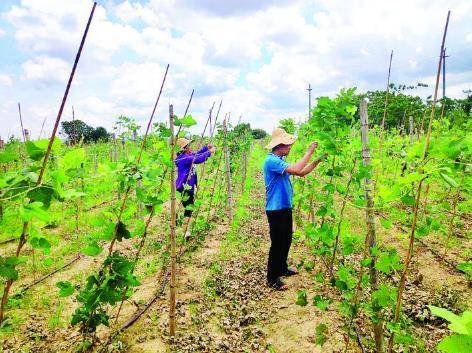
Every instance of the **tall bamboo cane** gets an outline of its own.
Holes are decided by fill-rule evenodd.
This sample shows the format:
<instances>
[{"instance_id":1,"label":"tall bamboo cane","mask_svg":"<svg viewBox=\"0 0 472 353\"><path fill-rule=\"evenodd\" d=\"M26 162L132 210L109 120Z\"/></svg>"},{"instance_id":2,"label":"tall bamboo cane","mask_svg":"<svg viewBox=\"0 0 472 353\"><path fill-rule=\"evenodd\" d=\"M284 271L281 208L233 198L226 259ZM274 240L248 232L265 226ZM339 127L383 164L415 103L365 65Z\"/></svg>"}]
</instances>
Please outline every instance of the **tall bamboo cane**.
<instances>
[{"instance_id":1,"label":"tall bamboo cane","mask_svg":"<svg viewBox=\"0 0 472 353\"><path fill-rule=\"evenodd\" d=\"M155 113L157 106L161 96L162 92L166 79L169 67L169 63L166 68L165 72L160 88L159 92L157 97L150 117L147 126L136 162L137 167L140 163L150 129ZM122 202L120 207L115 226L112 240L109 247L109 255L112 253L114 245L116 241L117 234L119 225L121 221L122 217L131 188L131 185L128 185L125 191Z\"/></svg>"}]
</instances>

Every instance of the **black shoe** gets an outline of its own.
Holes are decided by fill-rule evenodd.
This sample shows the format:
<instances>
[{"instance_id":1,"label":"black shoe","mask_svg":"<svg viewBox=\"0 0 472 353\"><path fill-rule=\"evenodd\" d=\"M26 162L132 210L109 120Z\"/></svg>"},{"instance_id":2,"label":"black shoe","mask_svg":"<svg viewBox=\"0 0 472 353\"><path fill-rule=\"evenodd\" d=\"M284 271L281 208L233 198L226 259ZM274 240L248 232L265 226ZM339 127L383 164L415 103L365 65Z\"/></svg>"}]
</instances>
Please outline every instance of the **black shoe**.
<instances>
[{"instance_id":1,"label":"black shoe","mask_svg":"<svg viewBox=\"0 0 472 353\"><path fill-rule=\"evenodd\" d=\"M269 281L267 282L268 286L275 290L282 291L287 290L288 288L288 286L282 281L280 277L279 277L274 281Z\"/></svg>"},{"instance_id":2,"label":"black shoe","mask_svg":"<svg viewBox=\"0 0 472 353\"><path fill-rule=\"evenodd\" d=\"M288 268L283 274L283 276L288 277L293 276L298 274L298 271L294 269Z\"/></svg>"}]
</instances>

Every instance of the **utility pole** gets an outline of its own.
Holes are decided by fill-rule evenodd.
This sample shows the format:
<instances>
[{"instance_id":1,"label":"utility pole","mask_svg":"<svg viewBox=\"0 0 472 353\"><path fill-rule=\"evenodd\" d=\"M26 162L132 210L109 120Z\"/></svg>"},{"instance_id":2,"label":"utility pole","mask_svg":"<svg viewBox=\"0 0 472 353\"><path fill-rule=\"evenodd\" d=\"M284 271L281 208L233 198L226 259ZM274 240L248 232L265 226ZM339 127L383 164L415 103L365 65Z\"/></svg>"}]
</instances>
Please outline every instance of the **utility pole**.
<instances>
[{"instance_id":1,"label":"utility pole","mask_svg":"<svg viewBox=\"0 0 472 353\"><path fill-rule=\"evenodd\" d=\"M443 92L443 100L446 96L446 58L448 57L450 57L446 55L446 49L445 47L442 54L443 58L442 64L443 78L443 86L442 84Z\"/></svg>"},{"instance_id":2,"label":"utility pole","mask_svg":"<svg viewBox=\"0 0 472 353\"><path fill-rule=\"evenodd\" d=\"M311 106L311 92L312 90L311 85L310 83L307 90L308 92L308 119L310 118Z\"/></svg>"}]
</instances>

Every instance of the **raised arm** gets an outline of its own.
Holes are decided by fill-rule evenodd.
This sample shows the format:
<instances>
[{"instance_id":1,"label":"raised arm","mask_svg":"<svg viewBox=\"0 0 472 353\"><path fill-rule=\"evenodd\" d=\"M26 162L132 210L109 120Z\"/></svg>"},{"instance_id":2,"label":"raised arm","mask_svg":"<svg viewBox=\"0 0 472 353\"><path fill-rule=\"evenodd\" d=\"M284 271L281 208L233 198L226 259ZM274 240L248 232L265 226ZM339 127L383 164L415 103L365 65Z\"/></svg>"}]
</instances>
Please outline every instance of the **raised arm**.
<instances>
[{"instance_id":1,"label":"raised arm","mask_svg":"<svg viewBox=\"0 0 472 353\"><path fill-rule=\"evenodd\" d=\"M309 173L303 174L304 170L308 163L314 151L317 146L317 142L312 142L308 150L302 158L297 162L288 166L286 169L286 172L292 175L301 176L308 174ZM311 169L312 171L316 165Z\"/></svg>"},{"instance_id":2,"label":"raised arm","mask_svg":"<svg viewBox=\"0 0 472 353\"><path fill-rule=\"evenodd\" d=\"M304 176L312 172L316 167L327 155L325 153L324 155L317 159L312 162L306 166L298 176Z\"/></svg>"}]
</instances>

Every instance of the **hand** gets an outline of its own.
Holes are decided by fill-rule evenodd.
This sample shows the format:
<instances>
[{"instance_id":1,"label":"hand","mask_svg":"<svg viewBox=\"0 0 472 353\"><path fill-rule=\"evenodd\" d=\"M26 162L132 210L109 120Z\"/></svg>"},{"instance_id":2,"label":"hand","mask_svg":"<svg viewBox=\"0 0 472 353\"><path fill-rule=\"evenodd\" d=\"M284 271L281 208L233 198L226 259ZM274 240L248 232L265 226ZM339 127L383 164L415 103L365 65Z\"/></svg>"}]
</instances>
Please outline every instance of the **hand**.
<instances>
[{"instance_id":1,"label":"hand","mask_svg":"<svg viewBox=\"0 0 472 353\"><path fill-rule=\"evenodd\" d=\"M317 147L318 147L318 143L316 142L312 142L310 145L309 150L312 154Z\"/></svg>"},{"instance_id":2,"label":"hand","mask_svg":"<svg viewBox=\"0 0 472 353\"><path fill-rule=\"evenodd\" d=\"M209 150L212 154L213 153L216 151L216 147L215 146L211 146L210 148L209 146Z\"/></svg>"}]
</instances>

